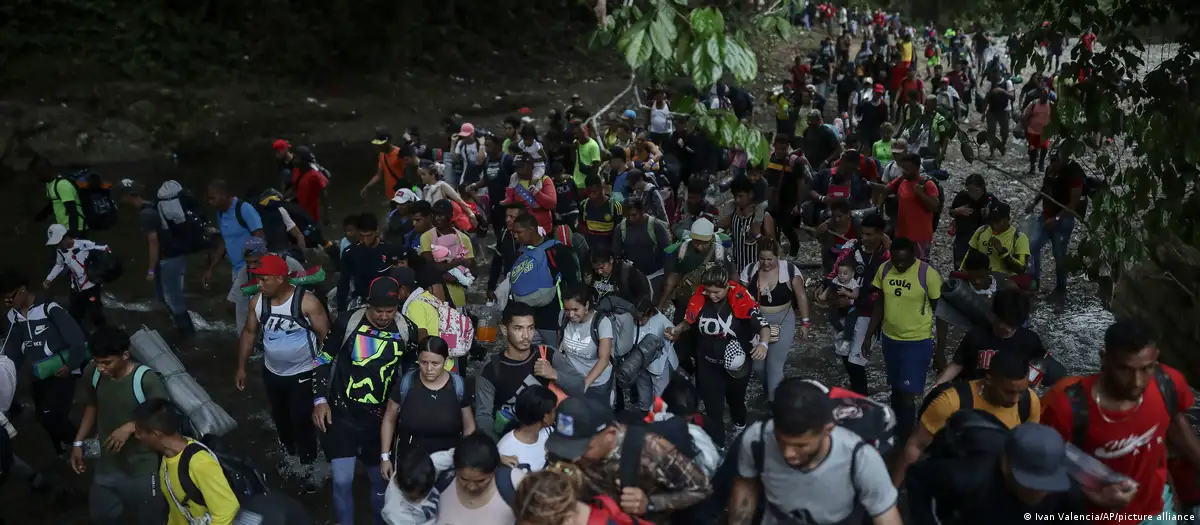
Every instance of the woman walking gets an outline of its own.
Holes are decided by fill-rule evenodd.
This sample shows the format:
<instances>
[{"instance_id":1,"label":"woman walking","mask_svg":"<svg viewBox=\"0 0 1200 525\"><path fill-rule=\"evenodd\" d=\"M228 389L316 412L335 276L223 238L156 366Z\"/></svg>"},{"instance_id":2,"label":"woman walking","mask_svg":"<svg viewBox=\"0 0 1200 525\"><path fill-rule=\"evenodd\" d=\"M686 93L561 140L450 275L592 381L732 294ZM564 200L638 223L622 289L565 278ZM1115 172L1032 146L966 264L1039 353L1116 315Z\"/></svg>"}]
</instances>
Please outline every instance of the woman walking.
<instances>
[{"instance_id":1,"label":"woman walking","mask_svg":"<svg viewBox=\"0 0 1200 525\"><path fill-rule=\"evenodd\" d=\"M785 362L795 339L797 326L796 311L800 311L800 339L807 338L810 326L808 299L805 292L803 275L796 265L779 257L779 249L775 242L769 240L759 242L758 261L747 266L741 273L740 280L759 304L762 316L769 327L768 349L765 359L753 361L753 373L763 380L765 393L768 400L772 400L776 388L783 379Z\"/></svg>"},{"instance_id":2,"label":"woman walking","mask_svg":"<svg viewBox=\"0 0 1200 525\"><path fill-rule=\"evenodd\" d=\"M615 328L610 318L604 317L597 319L590 289L582 284L563 289L563 309L565 322L559 336L559 353L554 360L557 384L571 396L583 396L602 406L611 407L612 379L612 354Z\"/></svg>"},{"instance_id":3,"label":"woman walking","mask_svg":"<svg viewBox=\"0 0 1200 525\"><path fill-rule=\"evenodd\" d=\"M735 179L730 188L734 201L734 209L730 215L721 219L721 227L729 231L732 242L731 259L734 271L738 272L755 261L757 257L756 243L762 238L774 238L774 219L767 213L763 213L761 228L755 224L755 217L757 204L752 186L749 179Z\"/></svg>"}]
</instances>

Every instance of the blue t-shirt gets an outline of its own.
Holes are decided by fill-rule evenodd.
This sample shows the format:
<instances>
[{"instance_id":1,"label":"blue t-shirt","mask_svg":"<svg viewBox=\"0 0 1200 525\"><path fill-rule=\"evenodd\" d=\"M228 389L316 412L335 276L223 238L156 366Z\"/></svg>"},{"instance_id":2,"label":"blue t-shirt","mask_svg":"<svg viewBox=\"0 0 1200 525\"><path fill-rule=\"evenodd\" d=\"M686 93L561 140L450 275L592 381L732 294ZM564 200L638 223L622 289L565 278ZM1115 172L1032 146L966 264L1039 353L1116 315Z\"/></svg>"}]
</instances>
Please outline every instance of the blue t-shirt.
<instances>
[{"instance_id":1,"label":"blue t-shirt","mask_svg":"<svg viewBox=\"0 0 1200 525\"><path fill-rule=\"evenodd\" d=\"M235 272L239 270L244 266L243 253L243 248L247 239L252 236L252 232L263 228L261 217L251 204L240 201L235 197L229 210L218 212L218 225L225 244L226 254ZM247 227L241 226L234 211L241 205L241 216Z\"/></svg>"}]
</instances>

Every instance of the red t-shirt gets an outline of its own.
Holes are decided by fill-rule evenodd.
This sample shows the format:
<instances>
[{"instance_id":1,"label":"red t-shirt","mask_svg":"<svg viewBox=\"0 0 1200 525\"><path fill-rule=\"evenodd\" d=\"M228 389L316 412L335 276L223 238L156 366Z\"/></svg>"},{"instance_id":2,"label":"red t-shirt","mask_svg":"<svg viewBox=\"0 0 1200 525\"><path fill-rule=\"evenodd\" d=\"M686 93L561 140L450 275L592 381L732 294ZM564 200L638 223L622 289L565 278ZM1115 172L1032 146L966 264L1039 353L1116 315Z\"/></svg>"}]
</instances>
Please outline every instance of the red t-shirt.
<instances>
[{"instance_id":1,"label":"red t-shirt","mask_svg":"<svg viewBox=\"0 0 1200 525\"><path fill-rule=\"evenodd\" d=\"M1081 40L1085 48L1088 52L1092 52L1095 43L1097 38L1094 33L1089 32L1084 34L1081 38Z\"/></svg>"},{"instance_id":2,"label":"red t-shirt","mask_svg":"<svg viewBox=\"0 0 1200 525\"><path fill-rule=\"evenodd\" d=\"M1085 377L1082 382L1090 404L1088 434L1081 448L1110 468L1133 479L1139 485L1134 498L1120 513L1127 515L1155 515L1163 510L1162 494L1167 478L1167 462L1166 435L1172 418L1153 378L1145 391L1141 406L1126 413L1104 413L1115 422L1110 423L1101 416L1091 393L1092 388L1098 378L1099 374ZM1052 391L1042 401L1041 423L1054 428L1070 443L1073 439L1073 416L1066 391ZM1171 367L1160 365L1174 382L1179 411L1193 405L1194 397L1183 375ZM1124 520L1094 521L1098 524L1136 524L1139 520ZM1090 509L1098 513L1102 509Z\"/></svg>"},{"instance_id":3,"label":"red t-shirt","mask_svg":"<svg viewBox=\"0 0 1200 525\"><path fill-rule=\"evenodd\" d=\"M296 189L296 196L297 202L316 222L320 223L320 196L327 183L325 176L315 169L310 169L299 176L294 182Z\"/></svg>"},{"instance_id":4,"label":"red t-shirt","mask_svg":"<svg viewBox=\"0 0 1200 525\"><path fill-rule=\"evenodd\" d=\"M793 89L803 89L809 82L809 77L811 73L811 65L804 63L793 67L791 72L792 76L792 85Z\"/></svg>"},{"instance_id":5,"label":"red t-shirt","mask_svg":"<svg viewBox=\"0 0 1200 525\"><path fill-rule=\"evenodd\" d=\"M926 208L916 193L920 179L914 180L900 178L891 184L897 184L896 189L898 204L897 220L895 233L897 237L904 237L918 243L927 243L933 240L933 213ZM923 187L925 194L938 197L938 190L936 184L931 180L925 180Z\"/></svg>"}]
</instances>

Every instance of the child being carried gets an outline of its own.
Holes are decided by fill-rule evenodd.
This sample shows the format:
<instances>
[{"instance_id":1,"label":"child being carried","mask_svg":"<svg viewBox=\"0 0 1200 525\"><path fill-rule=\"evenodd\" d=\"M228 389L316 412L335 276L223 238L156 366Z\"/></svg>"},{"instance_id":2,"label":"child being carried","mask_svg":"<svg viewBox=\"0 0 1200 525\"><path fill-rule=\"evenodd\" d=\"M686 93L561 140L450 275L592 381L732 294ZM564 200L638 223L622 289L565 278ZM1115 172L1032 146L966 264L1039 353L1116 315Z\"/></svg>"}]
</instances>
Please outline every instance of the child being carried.
<instances>
[{"instance_id":1,"label":"child being carried","mask_svg":"<svg viewBox=\"0 0 1200 525\"><path fill-rule=\"evenodd\" d=\"M839 352L843 352L847 350L852 341L857 314L853 306L854 300L858 297L861 287L861 279L855 277L855 262L850 259L845 259L838 264L836 277L830 280L818 295L818 299L823 302L841 298L849 299L850 305L845 307L833 308L831 315L831 324L841 333L835 344Z\"/></svg>"}]
</instances>

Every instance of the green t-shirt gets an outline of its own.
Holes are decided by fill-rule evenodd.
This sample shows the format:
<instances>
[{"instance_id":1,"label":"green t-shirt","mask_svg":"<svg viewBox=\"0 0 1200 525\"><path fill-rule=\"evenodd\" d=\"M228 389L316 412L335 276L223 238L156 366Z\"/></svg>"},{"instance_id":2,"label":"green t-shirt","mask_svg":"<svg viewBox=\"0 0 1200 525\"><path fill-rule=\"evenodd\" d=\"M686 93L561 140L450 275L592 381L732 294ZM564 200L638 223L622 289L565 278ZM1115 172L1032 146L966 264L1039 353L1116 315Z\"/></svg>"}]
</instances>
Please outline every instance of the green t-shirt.
<instances>
[{"instance_id":1,"label":"green t-shirt","mask_svg":"<svg viewBox=\"0 0 1200 525\"><path fill-rule=\"evenodd\" d=\"M76 203L76 213L80 216L76 219L78 224L83 224L82 211L78 192L74 185L70 181L63 178L57 178L46 184L47 197L51 202L55 216L56 222L70 229L71 223L64 202L72 202Z\"/></svg>"},{"instance_id":2,"label":"green t-shirt","mask_svg":"<svg viewBox=\"0 0 1200 525\"><path fill-rule=\"evenodd\" d=\"M97 472L118 471L130 476L139 476L154 473L159 467L159 456L147 448L131 435L119 452L109 452L103 445L113 431L131 420L132 413L138 404L133 383L135 376L134 371L119 379L113 379L102 374L94 389L91 384L97 366L93 363L86 366L82 377L85 382L89 402L97 408L95 428L101 445L101 455L96 467ZM170 399L159 375L149 369L142 377L142 385L145 399Z\"/></svg>"},{"instance_id":3,"label":"green t-shirt","mask_svg":"<svg viewBox=\"0 0 1200 525\"><path fill-rule=\"evenodd\" d=\"M881 140L875 142L872 147L872 155L882 164L893 161L892 146L893 140L885 141Z\"/></svg>"},{"instance_id":4,"label":"green t-shirt","mask_svg":"<svg viewBox=\"0 0 1200 525\"><path fill-rule=\"evenodd\" d=\"M599 144L593 138L588 138L586 143L579 146L577 152L576 161L573 173L573 178L578 188L585 188L585 174L580 170L581 166L586 166L598 163L601 159Z\"/></svg>"}]
</instances>

